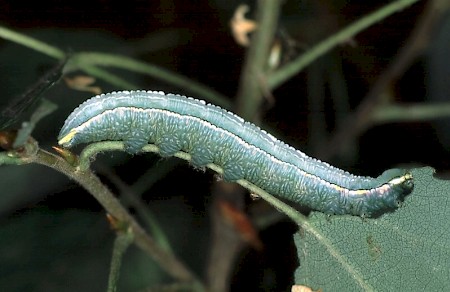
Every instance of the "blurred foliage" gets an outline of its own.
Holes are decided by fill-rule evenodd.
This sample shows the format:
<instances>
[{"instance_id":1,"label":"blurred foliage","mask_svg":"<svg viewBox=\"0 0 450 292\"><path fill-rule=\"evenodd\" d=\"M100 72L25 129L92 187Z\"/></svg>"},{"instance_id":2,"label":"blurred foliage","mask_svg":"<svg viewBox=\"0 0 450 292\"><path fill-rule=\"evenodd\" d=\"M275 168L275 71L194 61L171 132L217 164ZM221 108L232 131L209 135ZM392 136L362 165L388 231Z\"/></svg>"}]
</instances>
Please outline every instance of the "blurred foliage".
<instances>
[{"instance_id":1,"label":"blurred foliage","mask_svg":"<svg viewBox=\"0 0 450 292\"><path fill-rule=\"evenodd\" d=\"M104 220L97 214L79 210L69 210L59 211L43 207L32 209L10 217L8 223L0 225L0 251L2 262L0 269L1 288L5 291L100 291L106 289L108 270L104 268L109 265L113 236Z\"/></svg>"},{"instance_id":2,"label":"blurred foliage","mask_svg":"<svg viewBox=\"0 0 450 292\"><path fill-rule=\"evenodd\" d=\"M20 1L6 1L0 4L2 20L11 27L69 52L98 51L119 54L148 61L206 84L228 96L235 95L245 50L234 43L229 31L228 22L238 2L221 0L192 3L176 0L120 3L93 1L88 7L78 1L62 7L56 0L25 4ZM105 291L113 237L98 205L81 190L55 171L35 165L1 167L0 224L0 289L7 291ZM448 259L445 249L445 226L438 225L448 222L445 211L445 186L434 179L428 192L429 170L418 171L418 188L399 211L379 220L363 221L359 218L338 217L326 218L316 213L311 221L333 241L333 246L349 259L356 272L352 275L336 265L335 259L309 234L296 234L302 269L298 271L296 281L309 283L316 288L355 287L354 275L361 274L367 284L384 291L403 283L404 272L383 274L383 264L394 266L393 271L407 267L407 277L416 275L410 260L419 261L421 268L449 270L444 261L439 267L423 257ZM346 43L319 61L313 70L300 74L270 94L261 108L264 123L282 134L283 139L312 153L362 99L370 86L388 64L409 33L424 4L414 6L399 17L386 20ZM199 275L203 275L208 254L209 231L206 220L212 176L197 172L188 167L180 166L149 188L142 197L168 237L176 253ZM441 149L441 145L429 123L410 126L387 125L372 129L353 145L349 155L334 159L342 168L376 176L381 170L403 161L449 164L450 155ZM379 1L354 2L344 1L286 1L279 26L291 36L282 63L287 63L314 44L360 16L382 5ZM284 290L292 284L291 269L296 258L285 235L294 231L292 225L279 224L262 235L265 248L262 254L247 250L241 255L234 272L234 289L251 288ZM0 46L2 106L42 76L54 63L53 59L9 42L1 42ZM46 93L45 97L58 104L59 110L41 121L33 134L44 149L56 144L56 136L67 114L91 94L70 90L61 82ZM169 279L139 250L132 248L125 255L119 287L124 291L140 290L156 283L167 283ZM131 158L124 154L103 154L99 159L113 169L127 183L131 184L152 165L158 165L160 159L149 155ZM418 61L393 90L398 100L422 101L425 94L422 82L426 73ZM163 81L115 68L108 70L143 88L181 92ZM121 89L98 79L95 84L105 92ZM411 236L389 238L389 234L400 228L409 231ZM371 267L380 272L375 284L367 270ZM437 272L435 286L426 286L438 290L440 277L445 275ZM383 275L400 277L397 284L385 279ZM409 259L402 256L403 248L409 251ZM418 242L422 244L422 253L416 249ZM441 188L436 199L434 191L437 187ZM426 209L435 203L432 214ZM305 147L308 135L313 140ZM435 229L441 234L428 234ZM346 280L334 282L335 277Z\"/></svg>"}]
</instances>

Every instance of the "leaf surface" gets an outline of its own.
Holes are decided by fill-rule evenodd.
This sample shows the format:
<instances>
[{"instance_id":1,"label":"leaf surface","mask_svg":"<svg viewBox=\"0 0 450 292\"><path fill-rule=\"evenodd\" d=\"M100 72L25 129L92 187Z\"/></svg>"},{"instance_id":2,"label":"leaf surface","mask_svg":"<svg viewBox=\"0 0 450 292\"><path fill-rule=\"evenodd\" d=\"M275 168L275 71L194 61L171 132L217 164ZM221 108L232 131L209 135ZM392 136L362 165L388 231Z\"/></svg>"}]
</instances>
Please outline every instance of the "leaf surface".
<instances>
[{"instance_id":1,"label":"leaf surface","mask_svg":"<svg viewBox=\"0 0 450 292\"><path fill-rule=\"evenodd\" d=\"M415 186L413 193L408 196L402 206L393 213L386 214L376 219L363 219L353 216L328 216L317 212L310 215L310 223L325 237L320 239L313 234L300 231L294 236L300 263L295 275L296 283L327 291L450 291L450 182L439 180L433 177L434 170L428 167L412 170Z\"/></svg>"}]
</instances>

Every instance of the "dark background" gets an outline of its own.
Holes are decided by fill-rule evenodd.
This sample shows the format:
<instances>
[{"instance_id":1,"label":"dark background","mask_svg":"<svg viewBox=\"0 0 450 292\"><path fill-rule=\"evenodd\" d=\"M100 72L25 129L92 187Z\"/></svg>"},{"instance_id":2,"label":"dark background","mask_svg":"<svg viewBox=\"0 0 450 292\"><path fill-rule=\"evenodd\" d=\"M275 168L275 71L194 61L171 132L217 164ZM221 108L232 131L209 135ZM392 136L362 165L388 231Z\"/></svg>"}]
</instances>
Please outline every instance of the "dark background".
<instances>
[{"instance_id":1,"label":"dark background","mask_svg":"<svg viewBox=\"0 0 450 292\"><path fill-rule=\"evenodd\" d=\"M100 51L122 54L161 66L204 84L233 99L237 91L246 50L235 43L230 32L229 21L239 1L94 1L88 3L53 1L0 1L0 24L54 45L66 51ZM33 290L100 291L105 289L113 236L104 218L104 212L92 197L60 174L39 166L1 167L0 227L2 236L0 250L0 286L9 291ZM319 130L328 138L336 131L337 114L348 115L358 105L404 44L424 9L425 3L419 3L366 30L355 38L353 44L344 44L272 92L274 103L267 102L261 107L262 127L269 129L281 139L310 155L318 153L316 145L328 142L312 135ZM212 172L196 171L184 163L179 163L173 170L157 182L144 194L143 199L167 233L177 253L199 275L204 275L208 258L210 194L214 179ZM376 176L386 169L398 165L432 165L444 174L449 162L447 120L440 122L400 123L372 127L357 138L347 152L326 157L328 162L356 174ZM232 274L232 290L242 289L288 291L293 281L293 272L298 264L291 234L297 230L287 219L279 218L259 231L265 249L260 252L246 246L238 256ZM283 62L287 63L317 42L388 1L324 1L285 1L280 21L280 31L287 32L297 45L285 51ZM20 94L56 63L53 59L13 43L0 40L1 105ZM446 100L448 92L432 91L429 85L436 71L445 74L447 58L434 55L431 49L416 59L392 86L395 102L424 102L435 99ZM323 129L313 129L308 121L317 113L311 110L306 97L311 89L311 68L318 68L320 77L328 75L334 64L341 64L343 69L338 72L350 97L344 106L349 112L336 112L341 107L329 98L334 89L325 80L321 88L325 90L325 123ZM56 136L65 118L74 107L92 95L85 92L75 92L61 82L47 92L46 97L60 106L58 112L42 121L33 136L47 149L56 144ZM151 261L142 259L138 250L132 249L124 265L122 287L133 291L154 283L171 282L156 268L150 271ZM124 154L103 154L96 162L112 168L125 182L131 184L150 167L168 162L152 155L130 157ZM151 78L119 70L111 70L147 89L184 93L183 89ZM98 80L97 84L105 91L121 90ZM252 18L254 9L247 15Z\"/></svg>"}]
</instances>

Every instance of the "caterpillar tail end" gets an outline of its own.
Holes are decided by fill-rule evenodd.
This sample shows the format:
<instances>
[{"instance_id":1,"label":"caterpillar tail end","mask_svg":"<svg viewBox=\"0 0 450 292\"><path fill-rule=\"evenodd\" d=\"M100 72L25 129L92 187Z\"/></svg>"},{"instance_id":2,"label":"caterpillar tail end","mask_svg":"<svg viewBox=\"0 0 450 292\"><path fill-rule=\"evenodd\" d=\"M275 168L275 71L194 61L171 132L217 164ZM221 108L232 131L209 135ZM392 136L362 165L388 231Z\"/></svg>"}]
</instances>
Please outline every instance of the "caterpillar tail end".
<instances>
[{"instance_id":1,"label":"caterpillar tail end","mask_svg":"<svg viewBox=\"0 0 450 292\"><path fill-rule=\"evenodd\" d=\"M405 172L405 173L402 177L398 178L399 182L403 187L404 196L408 195L413 191L414 187L414 179L411 173L409 172Z\"/></svg>"}]
</instances>

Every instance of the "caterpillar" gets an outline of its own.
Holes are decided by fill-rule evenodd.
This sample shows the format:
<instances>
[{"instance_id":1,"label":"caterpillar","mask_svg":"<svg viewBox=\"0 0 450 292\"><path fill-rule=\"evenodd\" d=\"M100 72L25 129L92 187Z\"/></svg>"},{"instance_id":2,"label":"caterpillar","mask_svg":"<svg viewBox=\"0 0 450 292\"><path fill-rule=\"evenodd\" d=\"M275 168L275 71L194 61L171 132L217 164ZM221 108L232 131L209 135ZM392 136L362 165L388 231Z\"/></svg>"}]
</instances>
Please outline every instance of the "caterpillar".
<instances>
[{"instance_id":1,"label":"caterpillar","mask_svg":"<svg viewBox=\"0 0 450 292\"><path fill-rule=\"evenodd\" d=\"M365 217L375 217L387 212L395 210L413 189L413 179L410 172L400 169L389 169L376 178L353 175L319 160L312 158L288 145L251 123L245 121L240 117L219 107L194 98L154 91L123 91L98 95L84 102L73 111L66 120L59 134L58 141L61 146L69 148L78 144L100 141L123 141L127 152L131 154L138 153L147 143L155 144L159 149L159 154L164 157L173 155L180 150L191 155L193 167L203 167L210 163L214 163L223 169L223 180L230 181L244 179L266 191L281 198L304 205L327 214L347 214Z\"/></svg>"}]
</instances>

